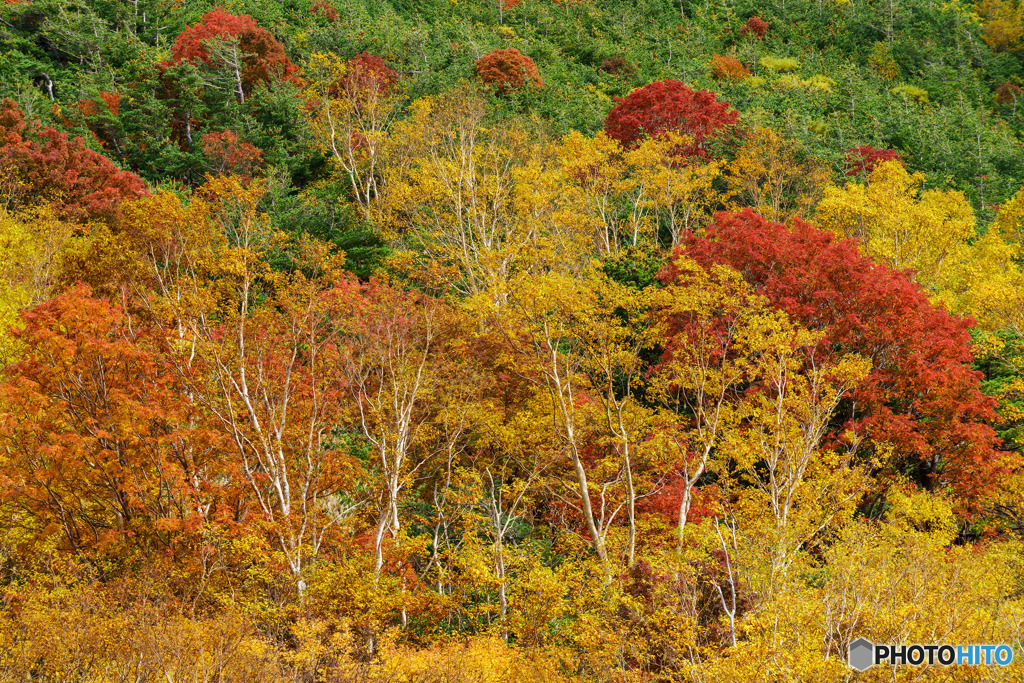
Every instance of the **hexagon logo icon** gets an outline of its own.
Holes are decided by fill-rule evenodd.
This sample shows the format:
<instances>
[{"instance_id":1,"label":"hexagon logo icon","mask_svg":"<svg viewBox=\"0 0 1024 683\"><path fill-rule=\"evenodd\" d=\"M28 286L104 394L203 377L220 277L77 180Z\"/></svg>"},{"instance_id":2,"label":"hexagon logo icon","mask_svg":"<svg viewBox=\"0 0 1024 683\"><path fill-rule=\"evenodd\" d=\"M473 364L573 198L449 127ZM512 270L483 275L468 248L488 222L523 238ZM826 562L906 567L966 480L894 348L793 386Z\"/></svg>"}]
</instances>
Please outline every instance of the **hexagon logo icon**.
<instances>
[{"instance_id":1,"label":"hexagon logo icon","mask_svg":"<svg viewBox=\"0 0 1024 683\"><path fill-rule=\"evenodd\" d=\"M872 643L864 638L859 638L849 644L848 663L854 669L861 672L865 671L873 665L873 653L874 647Z\"/></svg>"}]
</instances>

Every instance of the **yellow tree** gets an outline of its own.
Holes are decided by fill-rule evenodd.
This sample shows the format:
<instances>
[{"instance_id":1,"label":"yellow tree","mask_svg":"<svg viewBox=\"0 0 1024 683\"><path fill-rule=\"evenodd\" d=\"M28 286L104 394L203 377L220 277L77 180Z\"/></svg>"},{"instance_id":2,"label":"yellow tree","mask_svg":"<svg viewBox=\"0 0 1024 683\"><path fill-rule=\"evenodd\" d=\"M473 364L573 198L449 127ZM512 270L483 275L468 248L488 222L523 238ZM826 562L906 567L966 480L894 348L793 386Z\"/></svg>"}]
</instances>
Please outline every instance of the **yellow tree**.
<instances>
[{"instance_id":1,"label":"yellow tree","mask_svg":"<svg viewBox=\"0 0 1024 683\"><path fill-rule=\"evenodd\" d=\"M698 157L684 159L678 151L693 143L689 137L670 132L643 140L637 148L626 153L624 157L631 170L630 175L641 203L656 215L664 214L674 247L688 235L700 229L722 199L712 185L724 166L724 161L706 161Z\"/></svg>"},{"instance_id":2,"label":"yellow tree","mask_svg":"<svg viewBox=\"0 0 1024 683\"><path fill-rule=\"evenodd\" d=\"M364 54L345 62L332 54L312 53L305 71L310 84L303 94L316 105L309 111L308 124L316 147L331 157L348 179L357 205L365 215L378 193L384 164L384 151L389 131L402 99L394 86L395 75L380 59Z\"/></svg>"},{"instance_id":3,"label":"yellow tree","mask_svg":"<svg viewBox=\"0 0 1024 683\"><path fill-rule=\"evenodd\" d=\"M623 370L636 371L636 342L628 340L628 331L612 318L617 307L600 297L594 279L582 280L554 272L522 282L508 302L499 307L489 303L488 321L505 342L512 371L545 393L560 452L571 467L575 500L571 503L580 515L589 542L602 564L608 566L607 537L616 517L624 506L632 507L636 494L627 494L625 501L615 494L621 488L631 489L631 447L638 439L630 397L609 395L608 378ZM612 464L584 454L610 427L616 455ZM601 396L602 405L595 411L594 399ZM621 457L630 457L628 465Z\"/></svg>"},{"instance_id":4,"label":"yellow tree","mask_svg":"<svg viewBox=\"0 0 1024 683\"><path fill-rule=\"evenodd\" d=\"M928 190L920 192L924 177L921 173L910 174L899 161L887 161L878 165L863 184L852 182L842 188L831 186L827 188L817 210L816 218L823 227L842 237L857 240L866 255L897 270L913 269L917 283L934 292L942 288L944 282L969 256L968 242L976 237L973 210L959 191Z\"/></svg>"},{"instance_id":5,"label":"yellow tree","mask_svg":"<svg viewBox=\"0 0 1024 683\"><path fill-rule=\"evenodd\" d=\"M18 325L18 312L41 302L51 294L59 273L60 253L73 232L72 225L58 220L51 209L41 208L16 214L0 208L0 250L5 256L0 262L0 367L6 366L16 358L19 345L7 332L10 328Z\"/></svg>"},{"instance_id":6,"label":"yellow tree","mask_svg":"<svg viewBox=\"0 0 1024 683\"><path fill-rule=\"evenodd\" d=\"M1024 242L1024 188L1000 206L998 213L984 234L969 245L966 258L943 278L943 286L938 295L954 312L975 317L980 328L989 332L1008 327L1019 336L1024 335L1024 275L1018 265Z\"/></svg>"},{"instance_id":7,"label":"yellow tree","mask_svg":"<svg viewBox=\"0 0 1024 683\"><path fill-rule=\"evenodd\" d=\"M977 4L977 12L982 21L981 37L989 47L997 51L1019 51L1024 50L1024 4L1010 0L983 0Z\"/></svg>"},{"instance_id":8,"label":"yellow tree","mask_svg":"<svg viewBox=\"0 0 1024 683\"><path fill-rule=\"evenodd\" d=\"M533 227L521 224L515 214L515 169L529 153L524 131L511 124L488 131L483 124L487 106L480 95L466 86L456 91L415 101L409 119L396 127L389 146L389 187L376 208L378 221L393 234L407 233L419 238L435 269L434 278L462 293L473 294L496 288L509 277L517 257L533 240Z\"/></svg>"},{"instance_id":9,"label":"yellow tree","mask_svg":"<svg viewBox=\"0 0 1024 683\"><path fill-rule=\"evenodd\" d=\"M553 153L566 178L563 190L581 217L585 217L589 222L589 230L599 255L604 256L614 255L631 243L631 238L637 231L636 221L623 222L621 215L623 210L622 189L626 180L627 167L621 157L622 149L620 143L601 132L592 139L574 130L553 145Z\"/></svg>"},{"instance_id":10,"label":"yellow tree","mask_svg":"<svg viewBox=\"0 0 1024 683\"><path fill-rule=\"evenodd\" d=\"M747 136L734 160L727 167L725 177L737 206L754 208L758 213L772 221L784 221L791 217L806 217L811 208L821 195L822 191L829 179L827 166L809 156L797 141L786 139L771 129L757 126Z\"/></svg>"},{"instance_id":11,"label":"yellow tree","mask_svg":"<svg viewBox=\"0 0 1024 683\"><path fill-rule=\"evenodd\" d=\"M752 390L747 392L739 406L740 426L728 438L728 449L740 472L740 480L753 485L765 509L756 517L774 520L774 529L765 537L772 550L771 572L768 585L771 590L777 575L788 567L797 548L813 539L862 491L857 485L847 486L859 478L844 479L852 452L842 459L821 452L822 442L839 401L870 372L870 361L854 354L828 361L818 348L825 335L796 327L782 313L757 332L765 341ZM813 482L808 480L808 473L815 474ZM829 475L838 472L838 478Z\"/></svg>"},{"instance_id":12,"label":"yellow tree","mask_svg":"<svg viewBox=\"0 0 1024 683\"><path fill-rule=\"evenodd\" d=\"M395 126L388 145L388 182L373 211L377 220L391 235L422 249L423 257L411 254L410 259L427 259L415 267L415 277L435 287L450 288L464 296L485 292L499 300L507 296L511 281L549 267L563 270L579 266L580 214L569 209L561 188L565 183L565 172L549 163L550 154L545 143L531 140L526 129L515 121L485 125L486 101L471 86L463 85L450 92L413 102L409 119Z\"/></svg>"},{"instance_id":13,"label":"yellow tree","mask_svg":"<svg viewBox=\"0 0 1024 683\"><path fill-rule=\"evenodd\" d=\"M657 329L647 323L652 296L650 291L638 290L595 275L586 281L587 295L580 298L576 317L572 319L571 334L580 345L584 356L583 368L603 414L606 438L621 464L628 529L625 554L629 567L635 564L637 537L636 505L638 498L640 457L653 430L653 412L637 398L646 383L645 374L647 364L643 354L656 343Z\"/></svg>"},{"instance_id":14,"label":"yellow tree","mask_svg":"<svg viewBox=\"0 0 1024 683\"><path fill-rule=\"evenodd\" d=\"M528 526L528 512L542 490L538 484L549 469L557 464L559 436L551 421L545 394L535 385L518 376L514 369L516 362L486 336L480 336L468 356L473 357L479 371L463 376L464 385L450 388L448 392L469 392L472 400L464 414L467 426L465 438L450 452L443 480L434 494L437 518L434 536L435 558L439 547L445 547L450 567L443 572L451 590L464 591L469 587L463 577L480 574L478 561L475 566L461 549L476 536L489 542L490 558L498 601L498 617L503 638L508 639L509 593L515 574L529 559L529 551L508 542ZM459 562L463 565L462 577L452 574L449 568ZM453 462L456 454L462 462L462 467ZM465 530L461 536L457 531L460 526Z\"/></svg>"},{"instance_id":15,"label":"yellow tree","mask_svg":"<svg viewBox=\"0 0 1024 683\"><path fill-rule=\"evenodd\" d=\"M784 323L785 317L761 297L756 296L738 273L720 265L706 270L681 253L670 266L672 284L657 293L655 312L658 336L666 352L652 374L648 395L659 404L659 435L665 442L681 475L682 492L678 517L677 548L682 549L694 489L708 473L724 474L723 463L717 461L725 442L738 427L743 417L742 403L744 390L762 375L764 362L772 348L772 332Z\"/></svg>"}]
</instances>

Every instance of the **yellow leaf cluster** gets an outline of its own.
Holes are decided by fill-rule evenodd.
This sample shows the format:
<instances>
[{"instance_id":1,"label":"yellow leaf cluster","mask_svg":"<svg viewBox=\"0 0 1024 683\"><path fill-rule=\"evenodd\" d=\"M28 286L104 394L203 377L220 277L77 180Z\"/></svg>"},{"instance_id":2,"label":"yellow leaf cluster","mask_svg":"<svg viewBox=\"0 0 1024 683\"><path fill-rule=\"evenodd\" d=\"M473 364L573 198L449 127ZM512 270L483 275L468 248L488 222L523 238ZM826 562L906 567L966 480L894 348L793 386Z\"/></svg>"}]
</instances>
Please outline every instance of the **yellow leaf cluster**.
<instances>
[{"instance_id":1,"label":"yellow leaf cluster","mask_svg":"<svg viewBox=\"0 0 1024 683\"><path fill-rule=\"evenodd\" d=\"M869 176L865 184L852 182L843 187L829 186L817 208L816 218L822 226L842 237L857 240L866 255L897 270L913 270L916 281L929 290L939 291L947 280L968 258L970 241L976 236L974 213L961 192L930 190L921 192L924 174L909 173L900 162L888 161L880 164Z\"/></svg>"}]
</instances>

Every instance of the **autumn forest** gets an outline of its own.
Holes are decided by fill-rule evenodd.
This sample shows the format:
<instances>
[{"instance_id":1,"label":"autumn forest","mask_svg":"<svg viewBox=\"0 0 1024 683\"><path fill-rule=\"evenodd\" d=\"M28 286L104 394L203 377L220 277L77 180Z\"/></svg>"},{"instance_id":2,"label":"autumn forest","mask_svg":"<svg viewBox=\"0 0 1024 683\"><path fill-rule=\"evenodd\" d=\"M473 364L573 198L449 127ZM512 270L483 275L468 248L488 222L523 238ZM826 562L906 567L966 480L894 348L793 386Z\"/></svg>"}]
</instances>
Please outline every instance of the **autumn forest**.
<instances>
[{"instance_id":1,"label":"autumn forest","mask_svg":"<svg viewBox=\"0 0 1024 683\"><path fill-rule=\"evenodd\" d=\"M707 682L1024 680L1024 1L1014 0L229 0L0 0L0 682ZM878 643L1009 644L1019 657L1011 666L877 666L859 674L847 662L856 638Z\"/></svg>"}]
</instances>

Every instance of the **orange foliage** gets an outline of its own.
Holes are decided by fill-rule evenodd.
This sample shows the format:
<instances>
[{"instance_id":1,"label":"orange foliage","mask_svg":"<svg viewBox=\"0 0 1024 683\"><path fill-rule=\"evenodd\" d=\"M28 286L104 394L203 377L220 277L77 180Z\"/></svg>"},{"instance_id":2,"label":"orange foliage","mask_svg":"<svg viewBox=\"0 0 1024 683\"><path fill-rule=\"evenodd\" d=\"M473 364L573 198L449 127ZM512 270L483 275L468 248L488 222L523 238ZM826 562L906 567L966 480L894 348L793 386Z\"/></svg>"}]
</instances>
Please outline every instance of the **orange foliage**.
<instances>
[{"instance_id":1,"label":"orange foliage","mask_svg":"<svg viewBox=\"0 0 1024 683\"><path fill-rule=\"evenodd\" d=\"M476 70L482 81L487 84L495 87L499 93L505 93L522 88L528 80L534 87L543 87L543 83L535 64L531 58L521 53L515 48L494 50L478 60L476 64Z\"/></svg>"},{"instance_id":2,"label":"orange foliage","mask_svg":"<svg viewBox=\"0 0 1024 683\"><path fill-rule=\"evenodd\" d=\"M55 534L74 552L123 540L165 547L171 545L172 531L199 525L214 499L216 486L202 474L216 451L209 449L207 434L189 427L191 410L160 354L161 339L154 330L131 320L121 308L91 297L92 291L83 284L24 314L26 328L16 334L28 349L0 390L7 409L0 417L6 455L3 483L6 499L32 519L31 528L41 534Z\"/></svg>"},{"instance_id":3,"label":"orange foliage","mask_svg":"<svg viewBox=\"0 0 1024 683\"><path fill-rule=\"evenodd\" d=\"M983 21L981 33L982 38L989 47L997 51L1017 51L1024 50L1024 3L1015 3L1011 0L984 0L978 5L977 10Z\"/></svg>"},{"instance_id":4,"label":"orange foliage","mask_svg":"<svg viewBox=\"0 0 1024 683\"><path fill-rule=\"evenodd\" d=\"M211 68L221 67L234 57L216 54L211 48L218 44L236 48L241 55L233 65L240 69L239 79L246 94L258 83L268 83L274 80L292 80L297 76L299 68L285 55L283 45L264 29L249 15L233 15L217 8L204 15L198 23L187 28L177 38L172 48L172 58L167 64L174 65L186 62L199 63Z\"/></svg>"},{"instance_id":5,"label":"orange foliage","mask_svg":"<svg viewBox=\"0 0 1024 683\"><path fill-rule=\"evenodd\" d=\"M202 138L203 154L212 166L212 170L215 174L228 173L234 173L249 177L263 161L262 152L252 144L240 139L233 131L225 130L205 133Z\"/></svg>"},{"instance_id":6,"label":"orange foliage","mask_svg":"<svg viewBox=\"0 0 1024 683\"><path fill-rule=\"evenodd\" d=\"M710 63L712 77L716 80L723 81L741 81L751 76L750 71L733 55L714 55Z\"/></svg>"}]
</instances>

